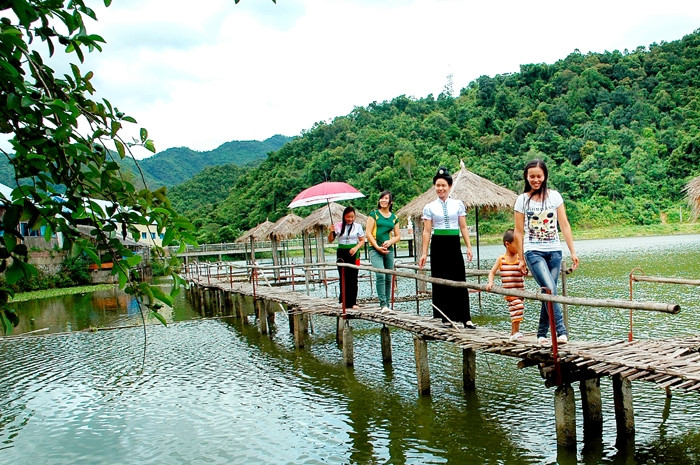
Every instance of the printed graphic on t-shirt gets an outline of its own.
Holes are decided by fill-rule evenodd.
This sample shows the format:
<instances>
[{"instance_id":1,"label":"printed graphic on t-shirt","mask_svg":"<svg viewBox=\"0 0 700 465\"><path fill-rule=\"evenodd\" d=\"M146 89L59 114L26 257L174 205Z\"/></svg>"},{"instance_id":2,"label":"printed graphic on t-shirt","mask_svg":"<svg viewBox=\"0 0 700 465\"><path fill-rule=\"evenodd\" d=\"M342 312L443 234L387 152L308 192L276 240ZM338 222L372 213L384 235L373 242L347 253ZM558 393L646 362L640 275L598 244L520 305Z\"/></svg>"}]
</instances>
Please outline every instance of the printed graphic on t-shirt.
<instances>
[{"instance_id":1,"label":"printed graphic on t-shirt","mask_svg":"<svg viewBox=\"0 0 700 465\"><path fill-rule=\"evenodd\" d=\"M546 209L538 212L532 211L527 211L526 230L528 233L528 238L530 242L549 242L555 240L557 235L556 216L556 209Z\"/></svg>"}]
</instances>

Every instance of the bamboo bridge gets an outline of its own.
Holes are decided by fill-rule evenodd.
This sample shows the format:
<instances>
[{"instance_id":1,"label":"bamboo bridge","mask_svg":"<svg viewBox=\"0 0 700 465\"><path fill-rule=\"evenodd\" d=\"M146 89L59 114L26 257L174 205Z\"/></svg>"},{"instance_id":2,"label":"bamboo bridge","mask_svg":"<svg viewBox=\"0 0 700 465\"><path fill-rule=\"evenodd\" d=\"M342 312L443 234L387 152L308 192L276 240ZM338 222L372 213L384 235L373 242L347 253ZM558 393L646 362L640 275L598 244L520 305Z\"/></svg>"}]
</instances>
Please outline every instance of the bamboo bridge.
<instances>
[{"instance_id":1,"label":"bamboo bridge","mask_svg":"<svg viewBox=\"0 0 700 465\"><path fill-rule=\"evenodd\" d=\"M186 294L194 306L207 315L233 315L248 323L248 315L253 313L260 332L268 335L273 326L275 312L282 311L288 314L295 345L301 349L306 345L310 315L319 315L337 318L336 338L343 351L343 363L348 366L354 366L354 353L351 320L364 320L381 324L381 350L383 363L391 363L391 341L389 327L411 332L413 336L418 390L421 395L430 395L430 372L428 364L428 342L440 341L453 344L463 349L463 381L465 390L475 389L477 351L517 358L519 368L537 366L546 387L556 387L554 397L557 442L564 447L574 447L576 443L575 409L573 383L579 382L586 438L599 436L602 432L603 418L599 379L608 376L612 378L618 440L627 440L635 435L631 381L645 381L665 389L669 397L671 389L700 393L700 337L633 340L631 332L628 339L603 342L573 340L559 345L553 336L551 344L540 345L532 334L519 341L511 342L508 334L484 327L466 329L442 323L440 319L404 311L380 312L376 304L362 304L356 309L343 308L335 298L313 297L303 292L303 285L297 290L294 271L287 275L286 286L272 286L265 276L272 271L278 279L281 272L276 267L207 265L205 269L190 266L186 270L185 279L190 283ZM588 299L494 287L489 292L561 304L619 308L637 310L677 313L681 310L676 304L606 299ZM459 283L433 278L419 272L415 266L403 266L411 271L392 270L388 272L398 277L415 279L417 284L436 283L468 288L473 292L486 291L485 285L471 282ZM310 268L336 268L334 264L304 265L304 282L308 288ZM700 281L657 278L659 282L672 282L679 284L700 285ZM630 295L633 281L650 281L655 278L638 274L630 273ZM342 265L346 267L385 272L368 266ZM414 300L429 298L429 294L417 291ZM467 270L469 275L484 274L484 270Z\"/></svg>"}]
</instances>

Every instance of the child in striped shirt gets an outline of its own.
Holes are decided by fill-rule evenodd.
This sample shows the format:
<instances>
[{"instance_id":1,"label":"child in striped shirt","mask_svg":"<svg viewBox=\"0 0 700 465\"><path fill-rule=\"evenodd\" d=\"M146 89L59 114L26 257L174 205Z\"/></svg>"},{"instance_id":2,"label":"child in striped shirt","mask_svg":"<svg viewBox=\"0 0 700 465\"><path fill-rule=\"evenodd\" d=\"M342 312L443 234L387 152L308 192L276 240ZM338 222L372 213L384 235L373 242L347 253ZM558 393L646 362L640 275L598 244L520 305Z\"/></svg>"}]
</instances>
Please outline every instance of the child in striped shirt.
<instances>
[{"instance_id":1,"label":"child in striped shirt","mask_svg":"<svg viewBox=\"0 0 700 465\"><path fill-rule=\"evenodd\" d=\"M500 271L502 287L506 289L515 289L524 290L524 276L519 266L519 258L517 248L514 239L514 233L513 229L508 229L503 236L503 242L507 253L499 256L489 274L486 290L490 290L494 284L494 279L497 271ZM511 332L510 341L516 341L523 338L523 336L519 329L524 316L524 304L522 298L514 296L506 296L505 299L508 303L511 321Z\"/></svg>"}]
</instances>

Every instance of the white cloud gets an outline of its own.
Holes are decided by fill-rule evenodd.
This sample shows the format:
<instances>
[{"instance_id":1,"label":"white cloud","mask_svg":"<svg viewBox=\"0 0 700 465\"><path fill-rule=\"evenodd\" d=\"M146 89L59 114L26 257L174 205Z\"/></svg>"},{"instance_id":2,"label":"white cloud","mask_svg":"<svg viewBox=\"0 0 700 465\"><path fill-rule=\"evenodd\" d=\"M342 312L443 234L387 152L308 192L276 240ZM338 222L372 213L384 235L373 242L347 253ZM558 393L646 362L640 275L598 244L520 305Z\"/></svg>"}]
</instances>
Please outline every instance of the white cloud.
<instances>
[{"instance_id":1,"label":"white cloud","mask_svg":"<svg viewBox=\"0 0 700 465\"><path fill-rule=\"evenodd\" d=\"M278 133L294 136L320 121L347 114L355 107L390 99L403 94L418 98L441 93L452 73L455 92L480 76L519 71L520 64L557 61L577 49L582 52L629 49L678 39L700 26L700 9L689 9L685 0L666 0L662 6L648 0L615 2L596 0L585 2L495 0L489 3L454 0L278 0L276 5L269 0L210 0L196 4L182 0L122 0L97 10L99 21L89 29L104 36L108 43L103 53L91 56L84 68L96 71L95 85L103 95L146 127L160 150L178 145L206 151L230 140L264 139Z\"/></svg>"}]
</instances>

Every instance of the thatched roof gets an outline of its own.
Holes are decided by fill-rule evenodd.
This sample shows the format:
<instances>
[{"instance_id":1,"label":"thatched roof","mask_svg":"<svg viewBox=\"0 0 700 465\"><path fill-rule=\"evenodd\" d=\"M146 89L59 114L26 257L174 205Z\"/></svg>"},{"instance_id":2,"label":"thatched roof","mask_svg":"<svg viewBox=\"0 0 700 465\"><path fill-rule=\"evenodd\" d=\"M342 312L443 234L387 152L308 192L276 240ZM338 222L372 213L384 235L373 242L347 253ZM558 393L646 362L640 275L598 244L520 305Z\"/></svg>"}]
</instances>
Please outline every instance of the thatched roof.
<instances>
[{"instance_id":1,"label":"thatched roof","mask_svg":"<svg viewBox=\"0 0 700 465\"><path fill-rule=\"evenodd\" d=\"M268 220L264 222L259 224L253 228L249 230L242 235L236 239L236 242L244 242L252 237L253 240L257 240L266 239L269 234L269 230L273 227L273 223Z\"/></svg>"},{"instance_id":2,"label":"thatched roof","mask_svg":"<svg viewBox=\"0 0 700 465\"><path fill-rule=\"evenodd\" d=\"M288 214L277 220L269 231L268 235L273 239L279 240L280 239L287 239L297 235L301 231L298 227L299 223L303 220L300 216L293 214Z\"/></svg>"},{"instance_id":3,"label":"thatched roof","mask_svg":"<svg viewBox=\"0 0 700 465\"><path fill-rule=\"evenodd\" d=\"M453 184L449 197L462 200L467 208L486 208L490 209L513 208L517 197L517 193L498 185L466 169L461 161L461 170L453 175ZM402 217L419 217L425 205L438 198L432 185L427 191L414 199L398 211L397 216Z\"/></svg>"},{"instance_id":4,"label":"thatched roof","mask_svg":"<svg viewBox=\"0 0 700 465\"><path fill-rule=\"evenodd\" d=\"M313 230L318 226L328 226L331 224L342 220L342 214L345 207L337 203L331 201L330 206L333 217L332 222L329 216L329 209L327 204L325 204L305 218L297 225L297 231ZM368 217L356 210L356 222L365 225Z\"/></svg>"},{"instance_id":5,"label":"thatched roof","mask_svg":"<svg viewBox=\"0 0 700 465\"><path fill-rule=\"evenodd\" d=\"M686 192L686 197L690 206L691 206L693 214L696 218L700 215L700 176L699 176L690 180L684 189Z\"/></svg>"}]
</instances>

